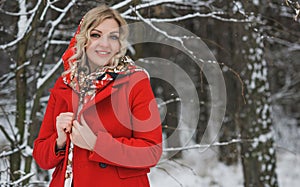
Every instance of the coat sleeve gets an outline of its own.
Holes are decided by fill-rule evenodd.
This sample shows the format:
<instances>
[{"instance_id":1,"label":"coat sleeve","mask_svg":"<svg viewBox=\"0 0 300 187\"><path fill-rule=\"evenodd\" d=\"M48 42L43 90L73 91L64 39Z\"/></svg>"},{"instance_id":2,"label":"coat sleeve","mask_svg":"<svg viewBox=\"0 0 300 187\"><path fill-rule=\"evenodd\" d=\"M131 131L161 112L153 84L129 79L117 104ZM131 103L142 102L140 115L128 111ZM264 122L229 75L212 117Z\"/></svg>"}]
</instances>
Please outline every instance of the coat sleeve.
<instances>
[{"instance_id":1,"label":"coat sleeve","mask_svg":"<svg viewBox=\"0 0 300 187\"><path fill-rule=\"evenodd\" d=\"M130 90L129 99L129 103L131 112L132 130L132 135L130 138L126 137L119 137L115 138L107 132L98 131L98 136L94 151L90 153L89 159L95 161L117 166L131 168L148 168L156 165L159 160L162 153L162 131L159 111L151 88L148 76L143 72L138 72L131 75L129 83Z\"/></svg>"},{"instance_id":2,"label":"coat sleeve","mask_svg":"<svg viewBox=\"0 0 300 187\"><path fill-rule=\"evenodd\" d=\"M42 122L39 134L37 138L34 142L33 155L33 157L39 166L44 169L50 169L55 167L63 160L65 153L65 151L60 151L57 153L55 153L55 148L57 135L55 127L55 118L54 114L55 102L56 101L55 96L52 92L50 96L44 117L43 122Z\"/></svg>"}]
</instances>

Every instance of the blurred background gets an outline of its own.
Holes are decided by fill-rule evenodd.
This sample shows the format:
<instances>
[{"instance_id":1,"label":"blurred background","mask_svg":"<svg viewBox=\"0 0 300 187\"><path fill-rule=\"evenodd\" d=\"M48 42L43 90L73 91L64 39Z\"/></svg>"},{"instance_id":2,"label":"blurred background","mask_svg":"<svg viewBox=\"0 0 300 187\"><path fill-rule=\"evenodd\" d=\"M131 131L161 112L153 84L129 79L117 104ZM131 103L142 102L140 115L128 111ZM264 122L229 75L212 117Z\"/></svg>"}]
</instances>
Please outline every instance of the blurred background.
<instances>
[{"instance_id":1,"label":"blurred background","mask_svg":"<svg viewBox=\"0 0 300 187\"><path fill-rule=\"evenodd\" d=\"M147 28L144 34L155 38L154 42L129 43L128 55L139 65L148 70L151 76L151 84L162 115L164 140L164 152L160 163L149 174L152 187L168 186L238 187L297 186L300 181L300 91L300 61L300 23L299 18L300 6L297 0L272 0L233 1L211 0L198 1L194 0L127 0L123 1L57 0L0 0L0 64L0 186L46 186L51 178L51 171L44 171L36 165L31 155L33 142L38 133L51 88L62 72L61 56L67 47L83 15L90 9L103 3L119 11L128 23L142 22ZM215 106L212 96L213 87L207 77L204 66L213 63L221 70L226 89L217 94L227 102ZM220 124L215 127L209 123L213 109L227 109ZM209 56L204 58L191 54L199 43ZM175 71L177 66L187 74L192 84ZM167 45L162 41L174 40L179 41L178 47ZM160 26L165 24L174 24L174 31ZM173 81L169 82L159 78L161 73ZM191 33L175 32L179 27ZM180 90L187 94L185 99L180 94ZM195 91L197 95L196 99L189 94Z\"/></svg>"}]
</instances>

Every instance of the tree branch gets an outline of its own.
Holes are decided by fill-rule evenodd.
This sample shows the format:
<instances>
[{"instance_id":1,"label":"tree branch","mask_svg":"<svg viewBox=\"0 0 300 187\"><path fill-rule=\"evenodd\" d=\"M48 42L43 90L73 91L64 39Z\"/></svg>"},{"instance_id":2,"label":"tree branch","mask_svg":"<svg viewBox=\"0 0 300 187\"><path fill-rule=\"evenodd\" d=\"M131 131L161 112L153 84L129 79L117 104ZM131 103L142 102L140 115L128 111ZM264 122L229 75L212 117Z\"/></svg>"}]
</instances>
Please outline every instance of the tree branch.
<instances>
[{"instance_id":1,"label":"tree branch","mask_svg":"<svg viewBox=\"0 0 300 187\"><path fill-rule=\"evenodd\" d=\"M5 137L10 143L11 144L15 143L14 142L12 138L10 136L6 131L3 125L0 124L0 129L3 133Z\"/></svg>"},{"instance_id":2,"label":"tree branch","mask_svg":"<svg viewBox=\"0 0 300 187\"><path fill-rule=\"evenodd\" d=\"M163 149L164 152L183 151L184 150L196 149L203 148L207 149L211 147L220 146L224 146L236 143L251 142L257 141L259 140L247 139L232 139L231 141L225 142L217 142L210 144L197 144L189 146L182 147L178 147L168 148Z\"/></svg>"},{"instance_id":3,"label":"tree branch","mask_svg":"<svg viewBox=\"0 0 300 187\"><path fill-rule=\"evenodd\" d=\"M41 2L42 4L42 0L38 0L37 4L36 5L33 9L32 12L33 12L30 17L26 22L26 24L24 28L25 28L23 33L14 40L6 44L0 45L0 49L6 49L15 45L22 40L25 36L27 32L29 32L30 29L32 29L32 22L35 16L40 5Z\"/></svg>"}]
</instances>

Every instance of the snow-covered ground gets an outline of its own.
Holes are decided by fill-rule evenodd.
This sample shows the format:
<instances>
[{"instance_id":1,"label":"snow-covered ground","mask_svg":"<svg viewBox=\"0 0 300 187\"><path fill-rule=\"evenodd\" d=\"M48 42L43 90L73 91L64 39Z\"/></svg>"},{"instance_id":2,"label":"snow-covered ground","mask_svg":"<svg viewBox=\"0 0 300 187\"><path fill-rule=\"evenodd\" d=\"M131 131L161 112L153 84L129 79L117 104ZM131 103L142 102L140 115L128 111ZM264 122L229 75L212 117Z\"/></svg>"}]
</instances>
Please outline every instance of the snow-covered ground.
<instances>
[{"instance_id":1,"label":"snow-covered ground","mask_svg":"<svg viewBox=\"0 0 300 187\"><path fill-rule=\"evenodd\" d=\"M229 166L217 161L215 153L208 150L205 152L200 153L195 150L189 150L184 155L184 159L175 161L170 160L162 162L156 167L152 169L149 175L150 179L151 187L226 187L243 187L243 176L241 164L233 166ZM297 187L300 183L300 154L280 150L277 153L277 171L279 183L279 187Z\"/></svg>"},{"instance_id":2,"label":"snow-covered ground","mask_svg":"<svg viewBox=\"0 0 300 187\"><path fill-rule=\"evenodd\" d=\"M183 152L183 159L161 161L158 166L151 169L149 176L151 187L223 187L243 187L243 177L242 168L240 163L234 166L228 166L222 163L217 160L217 152L213 150L209 149L202 152L195 150L187 150ZM298 187L300 183L300 152L297 153L286 148L279 148L277 151L277 171L279 183L279 187ZM5 163L3 159L0 163L1 167Z\"/></svg>"},{"instance_id":3,"label":"snow-covered ground","mask_svg":"<svg viewBox=\"0 0 300 187\"><path fill-rule=\"evenodd\" d=\"M204 151L194 150L187 150L183 151L183 158L179 160L169 160L160 162L157 167L151 169L151 173L149 174L151 187L231 187L243 187L243 177L242 166L240 162L236 165L232 166L228 166L218 161L218 152L212 149L207 149ZM292 118L289 118L279 106L273 106L273 117L275 124L274 129L277 154L277 170L276 170L278 177L279 187L296 187L300 186L300 129L296 120Z\"/></svg>"}]
</instances>

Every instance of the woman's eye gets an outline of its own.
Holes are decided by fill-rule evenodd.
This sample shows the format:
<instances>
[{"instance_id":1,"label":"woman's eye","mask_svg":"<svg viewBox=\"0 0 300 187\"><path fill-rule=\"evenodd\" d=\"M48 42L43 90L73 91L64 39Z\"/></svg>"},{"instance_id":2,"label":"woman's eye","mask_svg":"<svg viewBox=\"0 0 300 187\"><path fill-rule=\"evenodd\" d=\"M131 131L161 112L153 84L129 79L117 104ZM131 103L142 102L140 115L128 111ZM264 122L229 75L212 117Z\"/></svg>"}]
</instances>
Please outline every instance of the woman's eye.
<instances>
[{"instance_id":1,"label":"woman's eye","mask_svg":"<svg viewBox=\"0 0 300 187\"><path fill-rule=\"evenodd\" d=\"M93 38L97 38L101 37L101 35L96 33L91 33L90 37L91 36Z\"/></svg>"},{"instance_id":2,"label":"woman's eye","mask_svg":"<svg viewBox=\"0 0 300 187\"><path fill-rule=\"evenodd\" d=\"M113 40L119 40L119 37L115 35L111 35L110 38Z\"/></svg>"}]
</instances>

